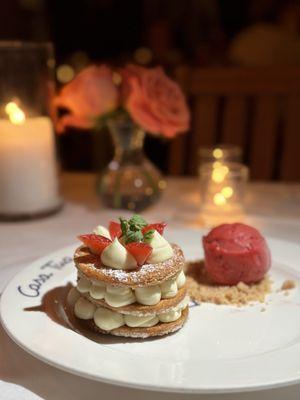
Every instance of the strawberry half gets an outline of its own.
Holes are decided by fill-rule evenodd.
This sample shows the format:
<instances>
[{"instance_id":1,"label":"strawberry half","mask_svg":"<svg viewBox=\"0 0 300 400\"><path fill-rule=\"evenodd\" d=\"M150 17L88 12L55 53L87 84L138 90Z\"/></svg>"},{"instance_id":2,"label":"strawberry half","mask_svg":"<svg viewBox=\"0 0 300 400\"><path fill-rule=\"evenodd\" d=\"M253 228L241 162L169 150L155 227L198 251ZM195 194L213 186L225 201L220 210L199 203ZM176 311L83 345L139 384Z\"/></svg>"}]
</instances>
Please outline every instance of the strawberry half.
<instances>
[{"instance_id":1,"label":"strawberry half","mask_svg":"<svg viewBox=\"0 0 300 400\"><path fill-rule=\"evenodd\" d=\"M136 260L139 266L143 265L144 264L146 260L152 252L152 248L150 245L140 242L132 242L134 243L130 243L125 246L128 251Z\"/></svg>"},{"instance_id":2,"label":"strawberry half","mask_svg":"<svg viewBox=\"0 0 300 400\"><path fill-rule=\"evenodd\" d=\"M101 255L102 251L110 244L112 243L112 241L106 237L95 234L84 234L86 235L82 235L78 236L79 240L83 242L91 251L92 253L97 255Z\"/></svg>"},{"instance_id":3,"label":"strawberry half","mask_svg":"<svg viewBox=\"0 0 300 400\"><path fill-rule=\"evenodd\" d=\"M109 232L112 240L113 240L117 237L118 238L122 235L121 224L113 221L111 221L109 225Z\"/></svg>"},{"instance_id":4,"label":"strawberry half","mask_svg":"<svg viewBox=\"0 0 300 400\"><path fill-rule=\"evenodd\" d=\"M164 231L164 230L167 225L167 224L163 222L161 223L156 223L147 225L142 231L143 234L152 229L156 230L158 233L162 235Z\"/></svg>"}]
</instances>

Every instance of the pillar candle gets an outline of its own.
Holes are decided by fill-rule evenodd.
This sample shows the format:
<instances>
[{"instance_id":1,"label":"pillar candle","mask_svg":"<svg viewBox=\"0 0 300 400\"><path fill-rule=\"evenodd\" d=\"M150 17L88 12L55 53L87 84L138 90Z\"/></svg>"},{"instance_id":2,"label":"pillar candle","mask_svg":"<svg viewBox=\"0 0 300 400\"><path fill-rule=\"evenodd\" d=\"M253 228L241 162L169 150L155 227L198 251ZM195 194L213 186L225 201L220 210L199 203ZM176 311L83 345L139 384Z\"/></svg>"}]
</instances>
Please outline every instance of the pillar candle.
<instances>
[{"instance_id":1,"label":"pillar candle","mask_svg":"<svg viewBox=\"0 0 300 400\"><path fill-rule=\"evenodd\" d=\"M58 190L54 136L51 119L47 117L42 116L38 117L25 119L23 123L17 125L6 119L0 119L0 215L9 215L32 214L45 212L54 208L60 204L60 199L58 194Z\"/></svg>"}]
</instances>

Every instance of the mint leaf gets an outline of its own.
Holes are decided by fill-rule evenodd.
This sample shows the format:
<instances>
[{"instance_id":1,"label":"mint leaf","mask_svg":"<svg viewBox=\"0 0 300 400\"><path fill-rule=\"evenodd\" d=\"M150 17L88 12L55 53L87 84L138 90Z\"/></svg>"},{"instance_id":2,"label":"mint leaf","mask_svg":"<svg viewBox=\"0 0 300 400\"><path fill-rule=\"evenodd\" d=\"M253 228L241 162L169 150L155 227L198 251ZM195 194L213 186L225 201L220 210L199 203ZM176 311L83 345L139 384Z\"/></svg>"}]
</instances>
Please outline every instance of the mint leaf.
<instances>
[{"instance_id":1,"label":"mint leaf","mask_svg":"<svg viewBox=\"0 0 300 400\"><path fill-rule=\"evenodd\" d=\"M120 217L120 219L119 217L122 232L122 236L126 237L128 229L129 229L129 225L127 220Z\"/></svg>"},{"instance_id":2,"label":"mint leaf","mask_svg":"<svg viewBox=\"0 0 300 400\"><path fill-rule=\"evenodd\" d=\"M137 214L132 216L129 220L126 219L121 217L119 218L121 226L122 234L122 238L125 244L131 243L134 242L140 242L145 241L145 235L143 235L142 230L144 227L148 225L147 221L144 220L144 218ZM151 231L146 232L146 240L151 240L153 236L154 232L153 228Z\"/></svg>"},{"instance_id":3,"label":"mint leaf","mask_svg":"<svg viewBox=\"0 0 300 400\"><path fill-rule=\"evenodd\" d=\"M141 231L128 231L127 236L126 234L125 242L126 244L134 242L141 242L143 239L143 235Z\"/></svg>"},{"instance_id":4,"label":"mint leaf","mask_svg":"<svg viewBox=\"0 0 300 400\"><path fill-rule=\"evenodd\" d=\"M137 214L132 216L129 220L127 220L121 217L119 218L122 232L122 238L125 244L127 244L133 242L141 242L144 240L144 236L142 232L143 228L148 225L144 218ZM153 236L153 234L150 233L146 236L150 241Z\"/></svg>"},{"instance_id":5,"label":"mint leaf","mask_svg":"<svg viewBox=\"0 0 300 400\"><path fill-rule=\"evenodd\" d=\"M130 226L131 226L135 229L140 229L148 225L144 218L137 214L134 214L129 221Z\"/></svg>"},{"instance_id":6,"label":"mint leaf","mask_svg":"<svg viewBox=\"0 0 300 400\"><path fill-rule=\"evenodd\" d=\"M143 241L146 243L152 242L151 241L154 235L155 230L153 229L151 229L147 231L143 236Z\"/></svg>"}]
</instances>

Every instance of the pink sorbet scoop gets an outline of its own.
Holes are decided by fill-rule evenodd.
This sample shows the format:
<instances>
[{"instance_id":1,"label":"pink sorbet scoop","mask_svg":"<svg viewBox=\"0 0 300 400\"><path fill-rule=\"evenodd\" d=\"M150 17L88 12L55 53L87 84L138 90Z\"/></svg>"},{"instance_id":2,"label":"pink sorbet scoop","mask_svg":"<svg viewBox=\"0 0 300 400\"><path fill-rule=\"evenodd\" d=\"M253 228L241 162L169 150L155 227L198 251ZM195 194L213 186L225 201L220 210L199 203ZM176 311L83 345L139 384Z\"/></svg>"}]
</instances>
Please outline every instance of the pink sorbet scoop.
<instances>
[{"instance_id":1,"label":"pink sorbet scoop","mask_svg":"<svg viewBox=\"0 0 300 400\"><path fill-rule=\"evenodd\" d=\"M263 236L253 227L240 223L223 224L211 230L208 235L203 237L203 243L205 254L205 264L207 272L210 278L216 283L224 285L234 285L240 282L249 283L253 283L262 279L271 266L271 257L269 249Z\"/></svg>"}]
</instances>

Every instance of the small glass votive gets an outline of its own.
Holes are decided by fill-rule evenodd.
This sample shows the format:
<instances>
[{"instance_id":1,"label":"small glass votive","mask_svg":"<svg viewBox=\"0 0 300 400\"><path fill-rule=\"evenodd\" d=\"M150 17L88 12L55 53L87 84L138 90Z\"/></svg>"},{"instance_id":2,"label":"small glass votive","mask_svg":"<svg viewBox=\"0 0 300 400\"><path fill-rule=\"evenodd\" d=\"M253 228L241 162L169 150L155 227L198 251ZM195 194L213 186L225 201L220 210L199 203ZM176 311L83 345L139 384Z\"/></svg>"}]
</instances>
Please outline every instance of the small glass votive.
<instances>
[{"instance_id":1,"label":"small glass votive","mask_svg":"<svg viewBox=\"0 0 300 400\"><path fill-rule=\"evenodd\" d=\"M62 203L59 193L57 174L57 164L55 136L51 117L54 92L54 69L55 65L52 45L48 43L10 42L0 42L0 183L0 219L9 220L25 219L47 215L59 209Z\"/></svg>"},{"instance_id":2,"label":"small glass votive","mask_svg":"<svg viewBox=\"0 0 300 400\"><path fill-rule=\"evenodd\" d=\"M247 167L240 163L214 163L203 164L199 169L200 186L201 194L201 212L203 220L206 225L213 226L223 223L243 220L244 212L243 206L245 190L249 175L249 171Z\"/></svg>"},{"instance_id":3,"label":"small glass votive","mask_svg":"<svg viewBox=\"0 0 300 400\"><path fill-rule=\"evenodd\" d=\"M233 145L222 144L212 147L199 147L199 164L201 165L205 163L216 162L214 161L223 162L241 162L242 155L242 151L241 147Z\"/></svg>"}]
</instances>

